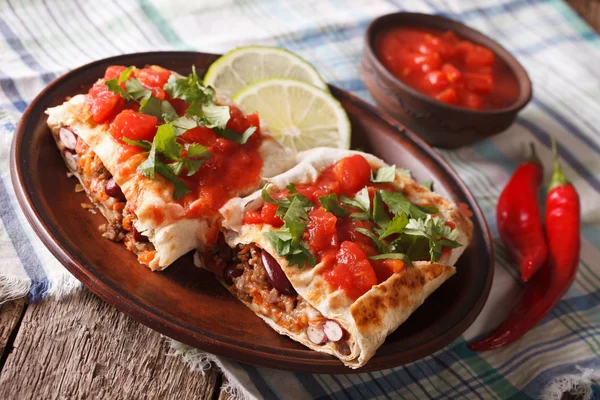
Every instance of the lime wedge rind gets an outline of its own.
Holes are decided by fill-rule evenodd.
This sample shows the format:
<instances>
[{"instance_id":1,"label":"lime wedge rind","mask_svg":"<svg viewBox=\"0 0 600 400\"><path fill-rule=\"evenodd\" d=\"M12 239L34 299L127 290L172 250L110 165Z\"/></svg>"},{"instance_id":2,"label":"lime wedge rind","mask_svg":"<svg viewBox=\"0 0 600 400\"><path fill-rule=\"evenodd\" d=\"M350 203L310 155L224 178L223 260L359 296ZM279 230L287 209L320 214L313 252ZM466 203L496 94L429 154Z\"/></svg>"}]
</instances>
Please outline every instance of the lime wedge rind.
<instances>
[{"instance_id":1,"label":"lime wedge rind","mask_svg":"<svg viewBox=\"0 0 600 400\"><path fill-rule=\"evenodd\" d=\"M328 92L299 80L280 78L272 78L258 81L248 86L236 93L232 100L247 114L257 111L263 120L267 122L271 134L284 145L296 151L300 151L323 146L348 149L350 145L350 123L347 115L341 103Z\"/></svg>"},{"instance_id":2,"label":"lime wedge rind","mask_svg":"<svg viewBox=\"0 0 600 400\"><path fill-rule=\"evenodd\" d=\"M328 91L328 86L314 67L300 57L282 48L262 46L248 46L234 49L213 62L207 71L204 78L204 85L212 86L224 95L230 97L234 95L244 87L260 80L278 77L282 78L299 79L322 89Z\"/></svg>"}]
</instances>

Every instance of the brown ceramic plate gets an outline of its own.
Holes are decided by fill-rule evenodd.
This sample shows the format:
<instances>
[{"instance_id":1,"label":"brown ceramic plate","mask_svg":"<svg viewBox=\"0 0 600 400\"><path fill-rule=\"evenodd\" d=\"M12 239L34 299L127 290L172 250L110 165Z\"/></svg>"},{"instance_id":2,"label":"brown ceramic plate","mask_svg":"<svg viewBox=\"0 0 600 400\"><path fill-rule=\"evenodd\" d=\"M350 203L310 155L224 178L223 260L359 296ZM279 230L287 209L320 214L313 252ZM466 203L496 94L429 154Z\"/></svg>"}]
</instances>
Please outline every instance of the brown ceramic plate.
<instances>
[{"instance_id":1,"label":"brown ceramic plate","mask_svg":"<svg viewBox=\"0 0 600 400\"><path fill-rule=\"evenodd\" d=\"M153 272L137 262L135 256L122 245L103 239L96 228L104 221L100 215L92 215L80 206L86 199L83 193L74 193L75 180L66 176L66 168L54 144L46 124L45 109L62 103L66 97L86 91L103 74L106 67L113 64L144 66L148 64L157 64L187 75L194 63L200 74L219 56L192 52L155 52L119 56L94 62L74 70L53 82L31 103L24 115L14 139L11 157L11 173L19 202L36 233L55 256L87 287L106 301L140 322L172 338L212 353L241 361L275 368L318 373L354 373L333 357L312 351L275 332L218 284L211 274L193 266L191 254L186 255L163 272ZM472 323L481 310L490 290L493 272L493 251L489 232L480 210L468 189L452 169L428 145L394 121L359 99L332 86L331 92L345 107L350 117L353 130L353 145L368 150L388 161L411 170L418 181L434 180L434 190L456 202L465 202L473 211L474 232L473 241L457 264L458 273L433 294L397 331L390 336L374 357L362 370L375 370L402 365L428 355L453 341Z\"/></svg>"}]
</instances>

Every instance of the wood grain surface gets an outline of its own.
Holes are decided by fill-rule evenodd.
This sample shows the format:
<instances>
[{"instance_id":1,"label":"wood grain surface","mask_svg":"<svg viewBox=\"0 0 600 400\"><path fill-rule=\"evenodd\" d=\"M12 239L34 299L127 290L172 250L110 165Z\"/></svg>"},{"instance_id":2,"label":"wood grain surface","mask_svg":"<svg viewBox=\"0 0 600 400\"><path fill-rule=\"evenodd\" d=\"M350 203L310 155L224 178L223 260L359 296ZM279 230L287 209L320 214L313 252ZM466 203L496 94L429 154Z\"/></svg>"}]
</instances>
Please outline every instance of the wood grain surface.
<instances>
[{"instance_id":1,"label":"wood grain surface","mask_svg":"<svg viewBox=\"0 0 600 400\"><path fill-rule=\"evenodd\" d=\"M156 332L130 319L98 298L86 289L82 289L62 301L50 299L38 303L28 304L25 309L23 300L7 303L0 310L0 339L3 345L8 341L0 377L0 399L59 398L152 399L196 399L227 398L226 393L220 397L220 375L214 367L204 374L190 371L180 357L167 356L168 344L165 338ZM20 329L13 331L21 317Z\"/></svg>"},{"instance_id":2,"label":"wood grain surface","mask_svg":"<svg viewBox=\"0 0 600 400\"><path fill-rule=\"evenodd\" d=\"M204 375L198 372L193 372L177 357L169 357L165 355L168 345L161 335L130 319L106 304L85 289L83 289L61 301L49 299L39 303L29 304L23 299L0 305L0 399L57 398L163 399L168 398L213 399L228 400L227 394L221 390L223 377L213 368ZM600 31L600 0L567 0L570 4L596 31Z\"/></svg>"}]
</instances>

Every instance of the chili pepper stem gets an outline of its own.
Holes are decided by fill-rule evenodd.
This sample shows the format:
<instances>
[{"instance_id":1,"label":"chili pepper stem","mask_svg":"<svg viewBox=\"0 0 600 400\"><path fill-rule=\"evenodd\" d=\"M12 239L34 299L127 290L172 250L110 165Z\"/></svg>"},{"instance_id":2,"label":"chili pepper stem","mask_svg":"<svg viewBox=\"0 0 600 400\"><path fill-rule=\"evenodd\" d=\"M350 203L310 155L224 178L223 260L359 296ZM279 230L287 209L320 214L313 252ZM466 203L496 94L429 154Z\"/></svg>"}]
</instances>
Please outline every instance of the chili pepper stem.
<instances>
[{"instance_id":1,"label":"chili pepper stem","mask_svg":"<svg viewBox=\"0 0 600 400\"><path fill-rule=\"evenodd\" d=\"M554 167L552 176L550 184L548 189L549 191L559 186L569 184L571 184L565 176L560 163L560 159L558 154L557 143L555 139L556 138L552 138L552 150L554 162Z\"/></svg>"},{"instance_id":2,"label":"chili pepper stem","mask_svg":"<svg viewBox=\"0 0 600 400\"><path fill-rule=\"evenodd\" d=\"M542 165L540 158L539 158L535 149L535 145L531 142L529 143L530 145L531 153L527 161L535 163L539 165Z\"/></svg>"}]
</instances>

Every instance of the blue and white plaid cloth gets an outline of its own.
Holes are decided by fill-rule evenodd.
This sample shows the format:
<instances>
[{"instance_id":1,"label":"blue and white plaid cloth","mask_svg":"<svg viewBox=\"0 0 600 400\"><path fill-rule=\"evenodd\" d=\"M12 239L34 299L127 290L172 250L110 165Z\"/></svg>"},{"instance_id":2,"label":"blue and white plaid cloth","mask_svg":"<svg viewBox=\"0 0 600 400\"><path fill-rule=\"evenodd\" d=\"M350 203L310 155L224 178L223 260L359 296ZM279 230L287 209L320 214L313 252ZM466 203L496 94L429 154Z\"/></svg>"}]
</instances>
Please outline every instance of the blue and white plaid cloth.
<instances>
[{"instance_id":1,"label":"blue and white plaid cloth","mask_svg":"<svg viewBox=\"0 0 600 400\"><path fill-rule=\"evenodd\" d=\"M30 301L74 290L79 284L57 263L34 235L16 204L9 177L8 153L17 118L41 89L59 75L93 60L124 53L173 49L224 52L238 46L253 44L282 46L311 61L327 81L372 102L358 72L365 28L374 17L400 9L445 15L461 21L491 36L513 53L527 69L534 83L534 98L508 131L472 146L453 151L440 151L472 190L488 220L496 248L496 271L491 296L480 317L464 335L441 351L409 365L378 372L349 375L322 375L282 372L213 358L224 370L236 393L247 397L393 399L454 398L485 399L560 398L560 390L574 389L600 399L600 390L593 382L600 370L600 122L600 38L561 0L462 1L382 0L228 1L4 0L0 2L0 302L29 293ZM550 135L559 140L565 172L582 196L583 234L580 268L573 286L546 319L516 343L499 350L477 354L467 350L466 341L493 328L507 311L507 305L520 290L516 266L509 260L497 234L494 212L499 193L517 165L524 159L526 143L534 142L546 166L550 166ZM190 360L205 360L200 353L176 347Z\"/></svg>"}]
</instances>

